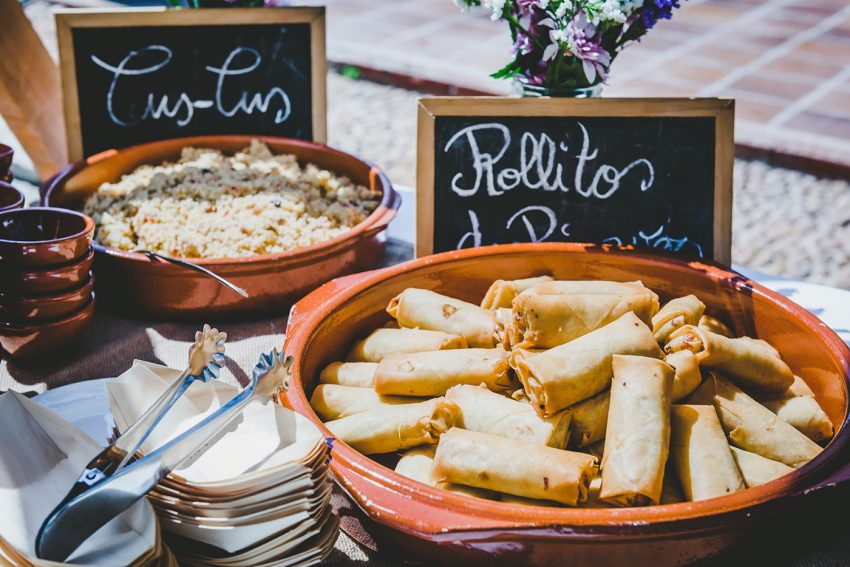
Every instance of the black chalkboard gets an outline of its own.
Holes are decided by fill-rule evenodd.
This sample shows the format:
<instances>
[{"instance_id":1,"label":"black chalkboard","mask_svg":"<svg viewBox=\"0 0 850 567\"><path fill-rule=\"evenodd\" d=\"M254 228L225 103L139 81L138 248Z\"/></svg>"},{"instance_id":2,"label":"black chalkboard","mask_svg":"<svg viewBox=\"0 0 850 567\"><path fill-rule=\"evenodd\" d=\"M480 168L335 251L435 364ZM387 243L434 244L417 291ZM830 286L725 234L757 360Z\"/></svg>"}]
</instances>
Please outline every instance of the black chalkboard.
<instances>
[{"instance_id":1,"label":"black chalkboard","mask_svg":"<svg viewBox=\"0 0 850 567\"><path fill-rule=\"evenodd\" d=\"M699 258L724 258L729 251L717 250L717 216L718 191L727 192L727 187L717 188L718 116L605 116L598 112L593 115L563 114L548 116L492 116L434 115L430 155L433 151L433 221L430 231L433 252L499 243L568 241L628 245L680 253Z\"/></svg>"},{"instance_id":2,"label":"black chalkboard","mask_svg":"<svg viewBox=\"0 0 850 567\"><path fill-rule=\"evenodd\" d=\"M122 20L109 22L106 26L82 25L70 27L73 53L76 108L81 152L85 157L110 148L118 148L160 139L213 134L252 134L324 140L324 120L318 125L322 132L316 132L314 104L319 99L324 114L324 92L314 92L314 71L324 72L324 61L314 62L313 42L320 38L314 37L311 21L224 23L217 16L211 24L195 22L191 25L141 25L136 13L120 13ZM182 18L181 11L168 11L156 15L163 18ZM79 25L81 16L76 14L73 21ZM281 12L261 10L273 14Z\"/></svg>"}]
</instances>

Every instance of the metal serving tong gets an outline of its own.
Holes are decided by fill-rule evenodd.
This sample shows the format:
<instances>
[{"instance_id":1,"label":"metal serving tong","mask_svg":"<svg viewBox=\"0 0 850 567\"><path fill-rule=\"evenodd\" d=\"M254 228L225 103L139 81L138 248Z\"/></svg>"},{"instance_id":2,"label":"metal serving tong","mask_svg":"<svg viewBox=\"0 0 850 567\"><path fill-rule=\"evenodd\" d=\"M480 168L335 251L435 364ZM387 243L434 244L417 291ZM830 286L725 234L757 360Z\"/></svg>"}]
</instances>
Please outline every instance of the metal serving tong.
<instances>
[{"instance_id":1,"label":"metal serving tong","mask_svg":"<svg viewBox=\"0 0 850 567\"><path fill-rule=\"evenodd\" d=\"M273 398L280 388L287 388L289 362L276 350L262 355L253 370L251 383L218 410L191 428L149 454L121 468L112 469L110 474L87 481L89 470L85 471L73 489L72 494L82 482L88 486L75 495L70 494L50 514L40 528L36 541L36 553L39 558L54 561L63 561L84 541L101 527L134 504L173 470L188 461L201 455L210 446L209 442L226 429L250 401L256 398L267 400ZM149 410L139 421L145 420Z\"/></svg>"}]
</instances>

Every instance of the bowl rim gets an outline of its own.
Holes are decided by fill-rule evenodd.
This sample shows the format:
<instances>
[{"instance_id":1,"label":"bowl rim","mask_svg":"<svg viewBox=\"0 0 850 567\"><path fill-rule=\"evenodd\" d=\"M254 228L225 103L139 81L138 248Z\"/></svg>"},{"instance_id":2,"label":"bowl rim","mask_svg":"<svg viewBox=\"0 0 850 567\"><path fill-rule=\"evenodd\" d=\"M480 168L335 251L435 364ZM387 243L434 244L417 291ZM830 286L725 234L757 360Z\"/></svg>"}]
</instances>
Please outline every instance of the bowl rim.
<instances>
[{"instance_id":1,"label":"bowl rim","mask_svg":"<svg viewBox=\"0 0 850 567\"><path fill-rule=\"evenodd\" d=\"M323 143L284 137L234 134L230 135L206 135L164 139L135 145L124 148L107 150L71 163L43 183L40 189L42 203L48 205L53 194L70 179L88 167L106 160L113 159L124 153L141 152L166 145L192 145L215 144L223 141L249 143L254 140L318 150L356 160L369 168L369 176L375 178L374 185L381 188L382 196L378 206L362 221L342 234L323 242L282 252L234 258L179 258L203 266L242 266L283 261L299 262L325 253L336 248L353 245L368 233L369 229L380 224L386 215L390 215L390 221L400 205L400 197L382 168L354 153L346 152ZM102 245L93 238L92 245L96 251L124 260L142 263L154 263L157 261L144 254L123 250Z\"/></svg>"},{"instance_id":2,"label":"bowl rim","mask_svg":"<svg viewBox=\"0 0 850 567\"><path fill-rule=\"evenodd\" d=\"M7 191L11 194L17 194L17 199L12 203L5 205L0 204L0 213L12 210L22 209L25 202L25 195L18 189L15 186L8 182L0 180L0 191ZM2 148L0 148L0 158L2 158Z\"/></svg>"},{"instance_id":3,"label":"bowl rim","mask_svg":"<svg viewBox=\"0 0 850 567\"><path fill-rule=\"evenodd\" d=\"M716 262L642 253L631 247L577 243L535 243L498 245L448 252L419 258L389 267L334 280L310 294L292 308L283 352L293 356L290 387L283 397L289 405L315 423L327 438L334 438L332 466L344 489L348 490L346 475L353 474L365 481L432 508L437 507L465 515L473 504L478 524L465 528L448 528L448 533L480 532L491 527L526 530L555 525L570 526L580 530L590 528L597 533L626 528L632 529L646 525L651 532L661 525L678 524L751 508L802 492L846 464L838 458L850 451L850 412L846 408L844 418L833 439L811 462L773 481L735 493L707 500L631 508L561 508L498 502L474 498L432 487L405 477L336 439L310 407L300 374L304 348L310 343L313 331L332 310L369 288L414 269L494 255L509 256L535 252L570 253L593 252L634 257L649 265L674 267L691 271L698 271L715 281L762 297L778 308L802 319L834 356L844 361L844 386L847 391L850 377L850 347L811 313L777 293ZM403 514L399 514L391 522L396 528L433 537L447 534L445 528L421 518L415 522L402 520ZM333 288L329 298L321 299L328 285Z\"/></svg>"},{"instance_id":4,"label":"bowl rim","mask_svg":"<svg viewBox=\"0 0 850 567\"><path fill-rule=\"evenodd\" d=\"M93 265L95 252L94 248L90 246L84 255L72 261L61 264L47 264L49 265L36 264L16 265L14 272L17 276L8 279L19 281L29 277L54 277L50 274L64 274L86 269L91 270Z\"/></svg>"},{"instance_id":5,"label":"bowl rim","mask_svg":"<svg viewBox=\"0 0 850 567\"><path fill-rule=\"evenodd\" d=\"M4 335L17 334L25 334L35 332L40 332L72 323L94 315L96 300L96 292L92 291L87 302L77 310L61 318L44 321L35 321L19 323L0 322L0 334Z\"/></svg>"},{"instance_id":6,"label":"bowl rim","mask_svg":"<svg viewBox=\"0 0 850 567\"><path fill-rule=\"evenodd\" d=\"M47 211L61 215L67 215L82 219L84 224L83 229L73 234L59 238L40 240L12 240L0 238L0 244L8 246L18 246L22 247L29 246L56 244L88 237L94 231L94 222L92 218L85 214L74 210L56 207L44 206L39 206L35 207L29 207L7 210L0 212L0 222L4 217L19 214L23 214L27 215Z\"/></svg>"},{"instance_id":7,"label":"bowl rim","mask_svg":"<svg viewBox=\"0 0 850 567\"><path fill-rule=\"evenodd\" d=\"M87 276L85 280L76 287L68 290L31 295L0 292L0 306L12 304L37 305L47 303L60 303L74 298L85 292L92 293L95 281L95 275L91 271Z\"/></svg>"}]
</instances>

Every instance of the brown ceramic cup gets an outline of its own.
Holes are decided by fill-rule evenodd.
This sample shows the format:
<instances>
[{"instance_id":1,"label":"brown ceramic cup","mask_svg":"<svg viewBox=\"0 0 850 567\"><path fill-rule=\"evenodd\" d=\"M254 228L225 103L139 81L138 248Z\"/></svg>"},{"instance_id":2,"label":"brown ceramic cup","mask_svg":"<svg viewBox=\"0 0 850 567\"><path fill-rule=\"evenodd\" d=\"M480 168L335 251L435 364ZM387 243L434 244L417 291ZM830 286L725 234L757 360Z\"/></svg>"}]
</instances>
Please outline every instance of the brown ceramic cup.
<instances>
[{"instance_id":1,"label":"brown ceramic cup","mask_svg":"<svg viewBox=\"0 0 850 567\"><path fill-rule=\"evenodd\" d=\"M27 296L12 293L0 292L0 321L13 323L28 322L43 322L51 320L60 319L80 310L92 300L94 278L90 277L83 285L68 291L44 295Z\"/></svg>"},{"instance_id":2,"label":"brown ceramic cup","mask_svg":"<svg viewBox=\"0 0 850 567\"><path fill-rule=\"evenodd\" d=\"M62 349L73 343L89 325L93 316L95 308L95 299L93 293L91 299L87 305L80 310L60 319L43 322L9 323L0 323L0 346L10 356L16 358L31 358L37 356L43 356Z\"/></svg>"},{"instance_id":3,"label":"brown ceramic cup","mask_svg":"<svg viewBox=\"0 0 850 567\"><path fill-rule=\"evenodd\" d=\"M25 200L24 195L9 183L2 181L2 175L0 175L0 212L16 209L20 209L24 206Z\"/></svg>"},{"instance_id":4,"label":"brown ceramic cup","mask_svg":"<svg viewBox=\"0 0 850 567\"><path fill-rule=\"evenodd\" d=\"M11 168L13 159L14 151L10 146L4 144L0 144L0 181L11 181Z\"/></svg>"},{"instance_id":5,"label":"brown ceramic cup","mask_svg":"<svg viewBox=\"0 0 850 567\"><path fill-rule=\"evenodd\" d=\"M33 207L0 212L0 258L4 263L21 266L40 267L66 265L82 258L89 252L94 229L94 221L86 215L75 211L45 207Z\"/></svg>"},{"instance_id":6,"label":"brown ceramic cup","mask_svg":"<svg viewBox=\"0 0 850 567\"><path fill-rule=\"evenodd\" d=\"M90 278L94 259L94 252L91 248L82 259L64 265L44 268L21 267L8 263L0 262L0 288L9 293L24 295L54 294L71 290L80 286Z\"/></svg>"}]
</instances>

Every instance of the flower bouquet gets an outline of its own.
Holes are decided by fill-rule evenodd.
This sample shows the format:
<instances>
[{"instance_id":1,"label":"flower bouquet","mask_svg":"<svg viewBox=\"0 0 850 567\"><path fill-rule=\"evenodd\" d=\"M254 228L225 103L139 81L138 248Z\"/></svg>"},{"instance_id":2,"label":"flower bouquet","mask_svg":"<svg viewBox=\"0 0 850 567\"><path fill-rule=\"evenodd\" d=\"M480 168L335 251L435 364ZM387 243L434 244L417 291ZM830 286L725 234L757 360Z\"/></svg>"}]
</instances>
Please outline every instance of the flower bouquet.
<instances>
[{"instance_id":1,"label":"flower bouquet","mask_svg":"<svg viewBox=\"0 0 850 567\"><path fill-rule=\"evenodd\" d=\"M495 78L515 78L527 95L543 95L596 96L607 79L612 61L622 49L645 34L661 19L671 19L673 9L679 7L679 0L454 0L460 7L481 6L491 11L491 19L507 21L513 40L513 60L491 76Z\"/></svg>"}]
</instances>

